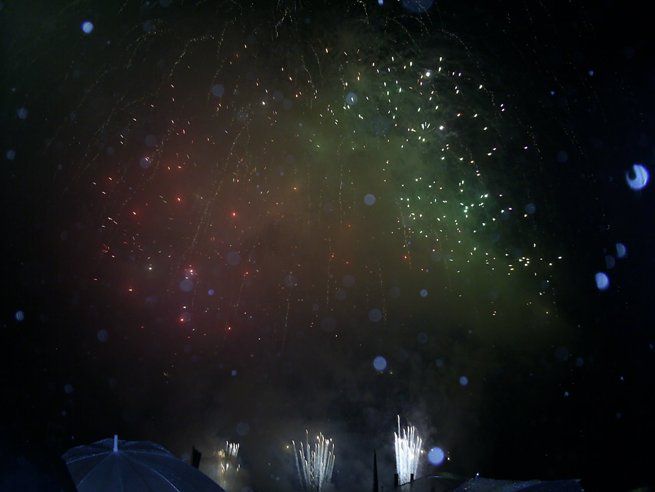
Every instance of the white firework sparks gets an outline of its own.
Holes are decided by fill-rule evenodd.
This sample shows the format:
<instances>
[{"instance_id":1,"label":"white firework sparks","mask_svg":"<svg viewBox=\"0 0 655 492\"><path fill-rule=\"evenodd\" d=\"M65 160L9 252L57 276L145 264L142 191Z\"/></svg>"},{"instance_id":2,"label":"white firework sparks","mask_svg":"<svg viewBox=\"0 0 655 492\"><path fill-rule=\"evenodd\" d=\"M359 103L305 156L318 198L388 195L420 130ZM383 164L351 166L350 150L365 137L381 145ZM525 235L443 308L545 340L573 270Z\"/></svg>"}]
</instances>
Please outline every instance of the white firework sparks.
<instances>
[{"instance_id":1,"label":"white firework sparks","mask_svg":"<svg viewBox=\"0 0 655 492\"><path fill-rule=\"evenodd\" d=\"M238 461L239 444L227 441L226 440L224 448L219 450L216 454L218 458L218 477L221 484L225 486L227 482L231 479L232 475L238 472L240 468Z\"/></svg>"},{"instance_id":2,"label":"white firework sparks","mask_svg":"<svg viewBox=\"0 0 655 492\"><path fill-rule=\"evenodd\" d=\"M330 482L335 462L334 443L331 439L326 439L320 432L316 437L316 441L310 445L308 434L306 436L306 441L304 445L301 442L297 448L295 441L293 441L294 454L299 480L304 490L309 491L321 491Z\"/></svg>"},{"instance_id":3,"label":"white firework sparks","mask_svg":"<svg viewBox=\"0 0 655 492\"><path fill-rule=\"evenodd\" d=\"M422 439L418 434L416 427L409 425L401 429L400 422L400 418L398 415L398 432L394 434L396 465L397 472L399 477L399 483L402 484L409 482L412 475L416 476L420 456L422 452Z\"/></svg>"}]
</instances>

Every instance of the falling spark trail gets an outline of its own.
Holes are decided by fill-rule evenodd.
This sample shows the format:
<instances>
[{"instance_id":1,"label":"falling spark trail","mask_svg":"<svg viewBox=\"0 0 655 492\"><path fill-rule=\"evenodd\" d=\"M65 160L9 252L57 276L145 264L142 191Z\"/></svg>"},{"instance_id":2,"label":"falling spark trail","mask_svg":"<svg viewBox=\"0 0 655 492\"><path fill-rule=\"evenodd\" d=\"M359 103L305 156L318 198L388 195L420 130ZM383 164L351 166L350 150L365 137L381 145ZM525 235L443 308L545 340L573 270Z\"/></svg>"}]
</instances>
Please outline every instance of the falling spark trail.
<instances>
[{"instance_id":1,"label":"falling spark trail","mask_svg":"<svg viewBox=\"0 0 655 492\"><path fill-rule=\"evenodd\" d=\"M400 485L411 481L412 475L416 476L418 467L419 457L422 451L422 438L418 435L416 427L409 425L401 429L400 422L400 418L398 415L398 432L394 434L396 465Z\"/></svg>"},{"instance_id":2,"label":"falling spark trail","mask_svg":"<svg viewBox=\"0 0 655 492\"><path fill-rule=\"evenodd\" d=\"M305 444L300 443L297 448L294 440L293 442L294 454L299 480L303 490L320 492L331 480L335 460L334 447L334 441L325 438L320 432L316 437L316 441L310 446L307 432Z\"/></svg>"}]
</instances>

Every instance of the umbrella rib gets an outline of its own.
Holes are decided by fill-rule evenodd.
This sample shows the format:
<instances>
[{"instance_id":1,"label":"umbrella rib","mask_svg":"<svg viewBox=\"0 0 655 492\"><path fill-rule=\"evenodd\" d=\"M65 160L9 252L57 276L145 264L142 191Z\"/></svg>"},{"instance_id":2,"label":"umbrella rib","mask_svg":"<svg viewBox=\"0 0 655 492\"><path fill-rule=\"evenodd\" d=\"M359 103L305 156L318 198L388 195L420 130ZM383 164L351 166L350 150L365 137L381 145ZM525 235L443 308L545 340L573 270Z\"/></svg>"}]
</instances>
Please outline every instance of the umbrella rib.
<instances>
[{"instance_id":1,"label":"umbrella rib","mask_svg":"<svg viewBox=\"0 0 655 492\"><path fill-rule=\"evenodd\" d=\"M156 492L147 484L143 476L139 473L137 468L134 464L133 460L126 454L124 454L125 460L134 470L136 474L146 487L148 491ZM150 469L147 465L139 463L139 465L146 469L146 470L150 470ZM180 491L176 488L176 490Z\"/></svg>"},{"instance_id":2,"label":"umbrella rib","mask_svg":"<svg viewBox=\"0 0 655 492\"><path fill-rule=\"evenodd\" d=\"M135 454L144 454L148 456L152 456L154 455L159 457L163 457L177 461L181 461L176 457L168 452L158 452L156 453L149 450L131 450L128 452Z\"/></svg>"},{"instance_id":3,"label":"umbrella rib","mask_svg":"<svg viewBox=\"0 0 655 492\"><path fill-rule=\"evenodd\" d=\"M83 456L69 460L70 461L65 461L67 465L73 463L75 463L79 461L88 459L103 455L107 453L107 451L103 451L98 453L90 455Z\"/></svg>"},{"instance_id":4,"label":"umbrella rib","mask_svg":"<svg viewBox=\"0 0 655 492\"><path fill-rule=\"evenodd\" d=\"M86 480L93 470L94 470L100 465L105 462L108 458L112 456L112 454L108 454L108 455L95 465L88 471L87 472L77 484L77 487L81 486L84 481Z\"/></svg>"},{"instance_id":5,"label":"umbrella rib","mask_svg":"<svg viewBox=\"0 0 655 492\"><path fill-rule=\"evenodd\" d=\"M162 474L153 468L150 467L143 463L137 461L133 461L131 457L126 456L132 467L136 470L134 463L138 464L141 467L145 468L149 472L153 473L160 477L172 487L177 492L181 492L181 490L167 478ZM149 486L147 490L152 490Z\"/></svg>"}]
</instances>

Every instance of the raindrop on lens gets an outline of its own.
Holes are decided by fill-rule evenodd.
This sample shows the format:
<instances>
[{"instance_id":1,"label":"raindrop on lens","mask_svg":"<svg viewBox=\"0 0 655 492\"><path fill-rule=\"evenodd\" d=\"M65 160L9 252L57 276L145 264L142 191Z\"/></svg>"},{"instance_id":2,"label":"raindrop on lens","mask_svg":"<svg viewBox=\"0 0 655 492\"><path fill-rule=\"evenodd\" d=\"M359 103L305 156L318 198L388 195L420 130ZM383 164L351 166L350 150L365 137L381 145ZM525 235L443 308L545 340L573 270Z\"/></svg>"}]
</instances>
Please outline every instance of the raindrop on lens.
<instances>
[{"instance_id":1,"label":"raindrop on lens","mask_svg":"<svg viewBox=\"0 0 655 492\"><path fill-rule=\"evenodd\" d=\"M382 312L379 308L374 308L369 311L368 316L370 321L375 323L380 321L382 318Z\"/></svg>"},{"instance_id":2,"label":"raindrop on lens","mask_svg":"<svg viewBox=\"0 0 655 492\"><path fill-rule=\"evenodd\" d=\"M94 26L92 22L88 21L84 21L81 26L82 31L86 34L88 35L89 34L94 30Z\"/></svg>"},{"instance_id":3,"label":"raindrop on lens","mask_svg":"<svg viewBox=\"0 0 655 492\"><path fill-rule=\"evenodd\" d=\"M606 290L609 288L610 282L609 278L606 273L602 272L599 272L595 274L595 282L598 289L602 291Z\"/></svg>"},{"instance_id":4,"label":"raindrop on lens","mask_svg":"<svg viewBox=\"0 0 655 492\"><path fill-rule=\"evenodd\" d=\"M647 185L649 181L649 172L643 164L637 163L632 165L631 169L626 173L626 182L630 188L636 191L643 189Z\"/></svg>"},{"instance_id":5,"label":"raindrop on lens","mask_svg":"<svg viewBox=\"0 0 655 492\"><path fill-rule=\"evenodd\" d=\"M221 84L216 84L211 87L211 92L214 97L222 97L224 94L225 90L223 85Z\"/></svg>"},{"instance_id":6,"label":"raindrop on lens","mask_svg":"<svg viewBox=\"0 0 655 492\"><path fill-rule=\"evenodd\" d=\"M627 255L627 248L624 244L619 242L620 243L616 243L615 247L616 251L616 255L617 257L622 259L623 258Z\"/></svg>"},{"instance_id":7,"label":"raindrop on lens","mask_svg":"<svg viewBox=\"0 0 655 492\"><path fill-rule=\"evenodd\" d=\"M605 258L605 263L606 267L608 270L614 268L614 267L616 263L615 258L611 255L606 255Z\"/></svg>"},{"instance_id":8,"label":"raindrop on lens","mask_svg":"<svg viewBox=\"0 0 655 492\"><path fill-rule=\"evenodd\" d=\"M241 258L238 252L236 252L232 251L227 254L226 258L226 262L231 266L236 266L241 262Z\"/></svg>"},{"instance_id":9,"label":"raindrop on lens","mask_svg":"<svg viewBox=\"0 0 655 492\"><path fill-rule=\"evenodd\" d=\"M192 280L187 278L188 279L183 279L179 284L179 288L184 292L191 292L193 289L194 285Z\"/></svg>"},{"instance_id":10,"label":"raindrop on lens","mask_svg":"<svg viewBox=\"0 0 655 492\"><path fill-rule=\"evenodd\" d=\"M376 356L373 361L373 367L374 367L376 371L381 372L385 370L387 366L387 362L385 358L382 356Z\"/></svg>"},{"instance_id":11,"label":"raindrop on lens","mask_svg":"<svg viewBox=\"0 0 655 492\"><path fill-rule=\"evenodd\" d=\"M428 460L432 465L437 466L443 463L445 457L445 453L441 448L437 447L432 447L428 453Z\"/></svg>"}]
</instances>

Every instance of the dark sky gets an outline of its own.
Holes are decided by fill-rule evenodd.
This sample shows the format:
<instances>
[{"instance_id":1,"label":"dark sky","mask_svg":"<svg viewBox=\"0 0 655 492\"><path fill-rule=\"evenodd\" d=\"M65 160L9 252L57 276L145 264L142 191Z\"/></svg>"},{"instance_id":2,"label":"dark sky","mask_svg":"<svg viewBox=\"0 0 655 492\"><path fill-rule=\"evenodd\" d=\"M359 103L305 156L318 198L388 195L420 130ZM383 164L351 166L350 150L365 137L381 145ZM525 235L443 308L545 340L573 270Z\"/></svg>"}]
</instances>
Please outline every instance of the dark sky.
<instances>
[{"instance_id":1,"label":"dark sky","mask_svg":"<svg viewBox=\"0 0 655 492\"><path fill-rule=\"evenodd\" d=\"M626 183L635 162L652 170L655 153L655 49L642 2L423 1L195 1L50 1L0 2L2 45L2 150L6 269L2 329L5 430L16 442L55 453L117 433L127 439L157 441L181 457L195 444L209 457L225 439L241 442L242 482L254 490L291 490L295 479L288 444L309 429L336 439L335 490L361 490L368 485L372 448L379 449L383 474L392 474L392 435L397 414L418 426L427 450L439 445L450 460L438 467L422 462L422 472L501 478L579 478L619 490L649 483L652 465L655 336L652 303L654 202L651 183L636 191ZM609 288L599 289L596 274L607 274Z\"/></svg>"}]
</instances>

